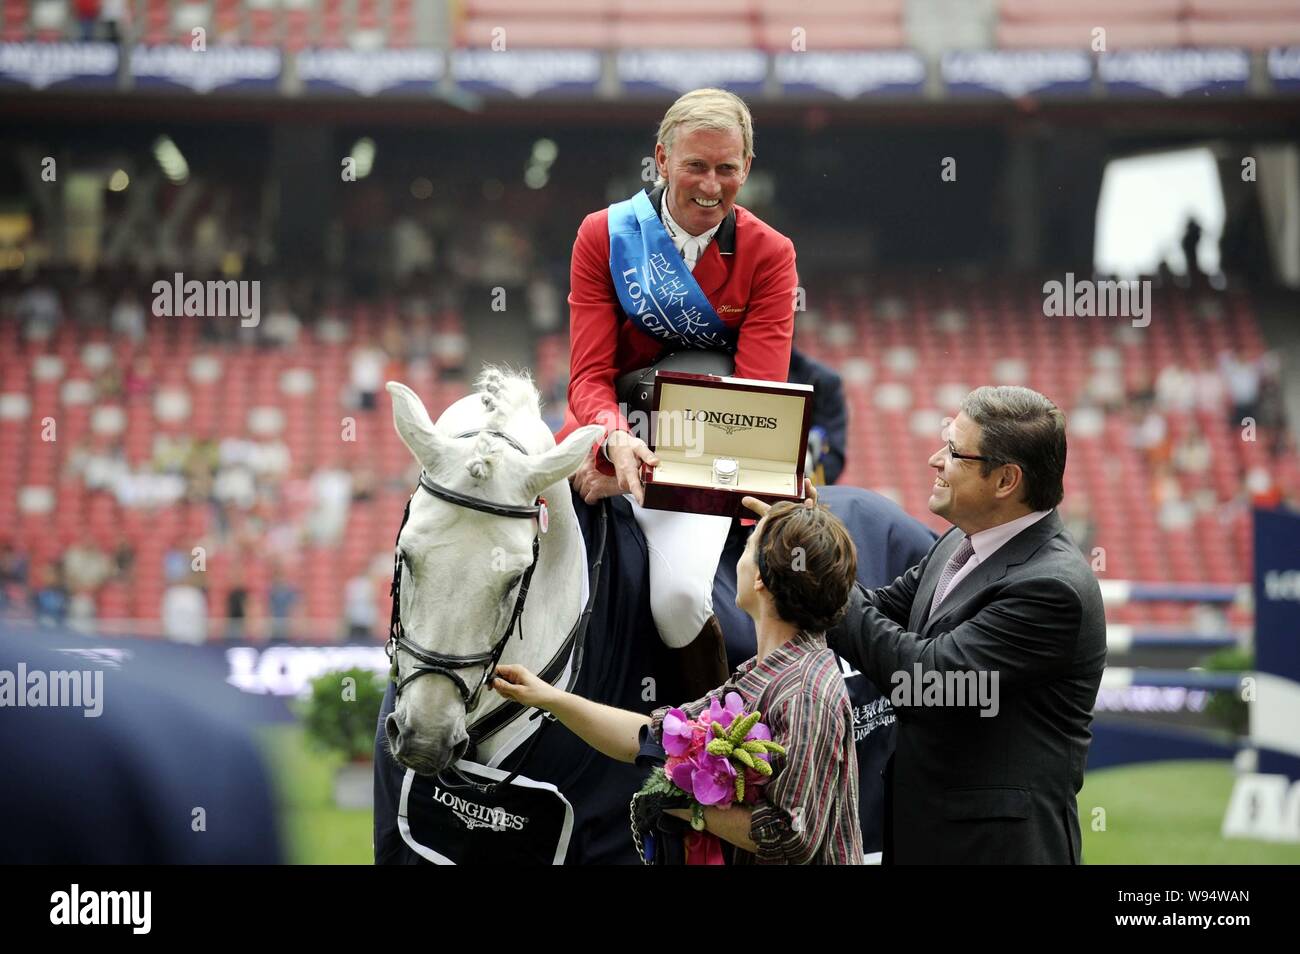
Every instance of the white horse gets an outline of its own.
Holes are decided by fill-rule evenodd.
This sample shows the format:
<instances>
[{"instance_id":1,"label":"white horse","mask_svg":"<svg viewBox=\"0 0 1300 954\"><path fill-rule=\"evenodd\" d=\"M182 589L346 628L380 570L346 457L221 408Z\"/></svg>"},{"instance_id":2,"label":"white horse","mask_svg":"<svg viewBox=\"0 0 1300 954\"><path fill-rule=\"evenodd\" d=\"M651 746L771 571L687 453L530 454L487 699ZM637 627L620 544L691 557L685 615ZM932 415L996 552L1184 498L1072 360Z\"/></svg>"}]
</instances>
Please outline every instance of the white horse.
<instances>
[{"instance_id":1,"label":"white horse","mask_svg":"<svg viewBox=\"0 0 1300 954\"><path fill-rule=\"evenodd\" d=\"M567 483L603 432L599 425L581 427L558 445L541 417L539 394L528 378L488 367L476 382L476 392L455 402L433 423L422 401L408 386L389 381L397 432L432 484L463 497L523 509L544 497L550 521L544 533L537 519L511 519L467 507L417 488L397 544L402 562L399 612L406 639L421 650L439 656L479 656L491 650L509 626L519 585L532 562L535 538L540 547L520 623L526 638L509 637L500 660L539 671L557 652L582 611L587 573L586 555ZM469 742L468 727L507 701L488 688L472 693L489 675L490 661L454 669L468 695L449 674L428 671L404 685L383 727L395 761L424 775L435 775L464 754ZM476 760L485 764L512 736L503 730L477 746ZM398 651L398 682L416 674L418 656Z\"/></svg>"}]
</instances>

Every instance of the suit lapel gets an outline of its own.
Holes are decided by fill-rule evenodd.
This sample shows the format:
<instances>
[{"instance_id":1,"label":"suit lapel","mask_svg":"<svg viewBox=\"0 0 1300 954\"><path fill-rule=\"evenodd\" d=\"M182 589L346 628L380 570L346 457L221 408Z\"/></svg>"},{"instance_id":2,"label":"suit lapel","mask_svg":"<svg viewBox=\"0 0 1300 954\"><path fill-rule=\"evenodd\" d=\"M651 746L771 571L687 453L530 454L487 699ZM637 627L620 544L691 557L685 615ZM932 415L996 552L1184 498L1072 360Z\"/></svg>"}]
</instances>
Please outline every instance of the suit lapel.
<instances>
[{"instance_id":1,"label":"suit lapel","mask_svg":"<svg viewBox=\"0 0 1300 954\"><path fill-rule=\"evenodd\" d=\"M725 258L720 254L718 243L714 240L708 246L697 262L692 275L706 296L713 302L714 295L725 283L729 275L729 267L730 257Z\"/></svg>"},{"instance_id":2,"label":"suit lapel","mask_svg":"<svg viewBox=\"0 0 1300 954\"><path fill-rule=\"evenodd\" d=\"M933 616L926 620L920 634L925 635L937 621L962 609L964 605L994 583L1003 578L1010 567L1024 563L1045 543L1063 530L1058 513L1054 511L1019 533L994 553L989 560L980 564L949 591ZM935 586L928 588L932 599Z\"/></svg>"}]
</instances>

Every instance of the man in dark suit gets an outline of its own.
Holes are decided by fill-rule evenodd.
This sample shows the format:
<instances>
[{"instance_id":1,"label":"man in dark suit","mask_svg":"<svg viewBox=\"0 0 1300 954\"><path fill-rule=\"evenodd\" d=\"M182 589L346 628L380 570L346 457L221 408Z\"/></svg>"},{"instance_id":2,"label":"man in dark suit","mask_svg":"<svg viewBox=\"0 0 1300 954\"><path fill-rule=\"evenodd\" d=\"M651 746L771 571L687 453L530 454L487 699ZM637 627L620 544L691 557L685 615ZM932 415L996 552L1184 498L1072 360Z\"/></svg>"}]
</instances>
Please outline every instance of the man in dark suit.
<instances>
[{"instance_id":1,"label":"man in dark suit","mask_svg":"<svg viewBox=\"0 0 1300 954\"><path fill-rule=\"evenodd\" d=\"M928 508L954 525L922 560L887 587L853 592L843 622L828 633L828 644L891 697L898 719L896 750L889 773L885 863L1080 863L1081 841L1076 802L1091 738L1091 714L1104 668L1106 641L1104 613L1098 583L1054 510L1062 499L1066 446L1064 415L1044 396L1021 387L982 387L968 394L957 417L945 423L942 446L928 461L937 473Z\"/></svg>"}]
</instances>

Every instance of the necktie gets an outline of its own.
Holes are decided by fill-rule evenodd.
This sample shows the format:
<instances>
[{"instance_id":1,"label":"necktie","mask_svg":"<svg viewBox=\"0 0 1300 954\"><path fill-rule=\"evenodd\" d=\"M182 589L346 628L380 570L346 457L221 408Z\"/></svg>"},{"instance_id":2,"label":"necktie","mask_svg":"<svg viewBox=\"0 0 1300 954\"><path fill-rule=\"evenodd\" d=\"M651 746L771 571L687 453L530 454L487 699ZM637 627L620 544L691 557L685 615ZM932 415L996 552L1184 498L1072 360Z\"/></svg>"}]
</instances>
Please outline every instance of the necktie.
<instances>
[{"instance_id":1,"label":"necktie","mask_svg":"<svg viewBox=\"0 0 1300 954\"><path fill-rule=\"evenodd\" d=\"M699 236L687 237L682 249L682 254L688 268L692 272L703 251L703 244L708 241Z\"/></svg>"},{"instance_id":2,"label":"necktie","mask_svg":"<svg viewBox=\"0 0 1300 954\"><path fill-rule=\"evenodd\" d=\"M961 545L945 565L936 588L930 611L931 616L945 596L948 588L955 575L961 570L974 554L974 550L969 536L965 536Z\"/></svg>"}]
</instances>

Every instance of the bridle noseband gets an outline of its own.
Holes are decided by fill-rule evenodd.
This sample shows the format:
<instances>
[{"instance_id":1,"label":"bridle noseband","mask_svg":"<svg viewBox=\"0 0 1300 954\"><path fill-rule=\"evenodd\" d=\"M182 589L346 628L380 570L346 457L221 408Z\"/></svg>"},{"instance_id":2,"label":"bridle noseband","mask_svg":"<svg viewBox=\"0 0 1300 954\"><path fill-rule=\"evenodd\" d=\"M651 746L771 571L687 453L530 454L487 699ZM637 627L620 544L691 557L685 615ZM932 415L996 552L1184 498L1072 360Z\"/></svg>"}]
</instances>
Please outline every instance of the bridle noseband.
<instances>
[{"instance_id":1,"label":"bridle noseband","mask_svg":"<svg viewBox=\"0 0 1300 954\"><path fill-rule=\"evenodd\" d=\"M538 497L533 505L509 505L486 500L457 492L437 483L422 470L417 487L436 497L457 506L500 517L539 520L539 528L532 541L532 560L522 577L509 625L488 652L457 656L425 650L406 637L400 616L400 588L403 557L400 548L400 536L409 518L414 492L407 503L395 545L393 581L390 590L392 609L386 652L391 663L390 678L396 685L395 694L399 697L403 688L418 677L427 674L437 674L450 679L463 699L467 713L475 708L483 688L493 673L507 643L518 624L523 638L520 622L532 577L537 565L540 547L540 534L546 532L548 518L545 499ZM488 429L477 429L456 435L456 440L485 433L502 439L526 456L528 452L514 439L504 432ZM404 679L397 681L397 654L404 651L418 662ZM484 670L472 690L456 671L483 665Z\"/></svg>"}]
</instances>

